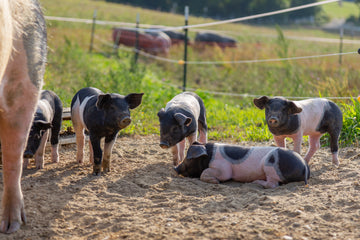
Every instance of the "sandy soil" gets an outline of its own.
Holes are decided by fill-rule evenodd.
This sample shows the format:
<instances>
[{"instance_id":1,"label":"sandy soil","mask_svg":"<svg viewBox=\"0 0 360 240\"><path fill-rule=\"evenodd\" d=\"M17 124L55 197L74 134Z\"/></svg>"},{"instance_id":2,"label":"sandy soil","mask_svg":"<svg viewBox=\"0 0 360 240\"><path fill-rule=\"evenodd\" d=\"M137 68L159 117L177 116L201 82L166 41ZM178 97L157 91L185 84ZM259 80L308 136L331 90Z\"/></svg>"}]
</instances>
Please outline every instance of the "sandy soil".
<instances>
[{"instance_id":1,"label":"sandy soil","mask_svg":"<svg viewBox=\"0 0 360 240\"><path fill-rule=\"evenodd\" d=\"M111 172L100 177L92 176L92 168L87 159L83 165L75 164L76 145L61 146L59 164L50 163L50 153L46 155L45 169L35 171L33 161L29 169L24 171L22 181L28 223L13 235L0 235L0 239L184 239L360 239L360 150L356 148L344 148L340 150L341 164L339 168L332 167L330 150L324 147L316 153L311 162L311 177L307 188L303 182L286 184L274 189L265 189L255 184L231 182L215 185L202 182L198 179L179 177L173 170L170 152L158 147L158 136L121 137L117 141L113 151ZM269 145L270 143L260 143L256 145ZM255 143L243 143L250 146ZM0 184L1 193L4 187Z\"/></svg>"}]
</instances>

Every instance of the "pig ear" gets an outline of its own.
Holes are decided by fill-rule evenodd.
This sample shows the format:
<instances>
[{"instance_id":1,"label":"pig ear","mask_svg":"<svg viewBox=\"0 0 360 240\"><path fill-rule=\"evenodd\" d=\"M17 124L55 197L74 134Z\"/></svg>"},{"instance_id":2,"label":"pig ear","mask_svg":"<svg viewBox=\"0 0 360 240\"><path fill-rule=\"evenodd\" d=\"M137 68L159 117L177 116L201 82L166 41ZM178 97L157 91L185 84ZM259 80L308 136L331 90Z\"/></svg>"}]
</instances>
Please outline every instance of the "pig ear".
<instances>
[{"instance_id":1,"label":"pig ear","mask_svg":"<svg viewBox=\"0 0 360 240\"><path fill-rule=\"evenodd\" d=\"M47 122L42 120L38 120L34 122L34 125L38 128L42 130L46 130L50 128L52 128L52 124L49 122Z\"/></svg>"},{"instance_id":2,"label":"pig ear","mask_svg":"<svg viewBox=\"0 0 360 240\"><path fill-rule=\"evenodd\" d=\"M107 108L111 102L111 95L109 94L100 94L98 97L96 104L96 107L100 110Z\"/></svg>"},{"instance_id":3,"label":"pig ear","mask_svg":"<svg viewBox=\"0 0 360 240\"><path fill-rule=\"evenodd\" d=\"M291 114L296 114L301 112L302 110L302 108L296 106L294 102L290 101L288 103L288 113Z\"/></svg>"},{"instance_id":4,"label":"pig ear","mask_svg":"<svg viewBox=\"0 0 360 240\"><path fill-rule=\"evenodd\" d=\"M256 107L258 107L260 109L264 109L265 105L267 104L270 99L266 96L263 96L259 98L255 98L253 101Z\"/></svg>"},{"instance_id":5,"label":"pig ear","mask_svg":"<svg viewBox=\"0 0 360 240\"><path fill-rule=\"evenodd\" d=\"M174 116L174 117L178 122L181 125L189 126L191 124L192 120L190 117L188 117L181 113L176 113Z\"/></svg>"},{"instance_id":6,"label":"pig ear","mask_svg":"<svg viewBox=\"0 0 360 240\"><path fill-rule=\"evenodd\" d=\"M142 100L142 97L144 93L130 93L132 94L128 94L125 98L125 99L129 105L129 108L132 109L136 108L137 107L141 104Z\"/></svg>"},{"instance_id":7,"label":"pig ear","mask_svg":"<svg viewBox=\"0 0 360 240\"><path fill-rule=\"evenodd\" d=\"M165 110L163 107L157 114L160 119L162 116L164 116L165 112Z\"/></svg>"},{"instance_id":8,"label":"pig ear","mask_svg":"<svg viewBox=\"0 0 360 240\"><path fill-rule=\"evenodd\" d=\"M197 145L191 145L188 150L187 154L186 159L195 159L204 156L208 156L205 145L201 144Z\"/></svg>"}]
</instances>

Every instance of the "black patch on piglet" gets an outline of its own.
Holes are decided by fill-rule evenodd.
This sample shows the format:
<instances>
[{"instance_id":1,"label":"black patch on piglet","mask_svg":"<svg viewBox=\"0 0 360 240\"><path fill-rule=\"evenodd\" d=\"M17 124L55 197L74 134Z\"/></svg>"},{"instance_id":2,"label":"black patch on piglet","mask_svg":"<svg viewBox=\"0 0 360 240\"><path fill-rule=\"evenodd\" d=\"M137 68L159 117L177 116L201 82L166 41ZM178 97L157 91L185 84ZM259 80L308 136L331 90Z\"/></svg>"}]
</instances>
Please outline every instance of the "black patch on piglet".
<instances>
[{"instance_id":1,"label":"black patch on piglet","mask_svg":"<svg viewBox=\"0 0 360 240\"><path fill-rule=\"evenodd\" d=\"M126 96L125 95L125 99L128 104L130 109L134 109L140 105L142 101L142 96L143 98L144 93L131 93Z\"/></svg>"},{"instance_id":2,"label":"black patch on piglet","mask_svg":"<svg viewBox=\"0 0 360 240\"><path fill-rule=\"evenodd\" d=\"M305 181L305 184L307 184L307 179L309 179L310 175L310 171L308 165L305 160L302 159L299 155L292 151L291 150L279 148L278 151L278 158L279 156L278 165L281 173L284 178L283 182L285 183L290 182Z\"/></svg>"},{"instance_id":3,"label":"black patch on piglet","mask_svg":"<svg viewBox=\"0 0 360 240\"><path fill-rule=\"evenodd\" d=\"M177 173L183 175L184 177L199 178L200 178L201 175L203 171L209 167L209 163L212 155L213 148L213 144L208 144L204 145L197 143L196 142L194 146L193 144L190 148L189 147L190 153L188 152L187 156L184 161L181 162L175 169ZM194 156L199 155L198 158ZM195 157L193 158L189 157L191 156Z\"/></svg>"},{"instance_id":4,"label":"black patch on piglet","mask_svg":"<svg viewBox=\"0 0 360 240\"><path fill-rule=\"evenodd\" d=\"M320 122L316 130L322 133L328 132L330 136L330 144L331 152L334 153L338 151L338 139L342 128L343 122L343 118L342 113L339 107L333 102L329 101L327 106L325 107L323 117Z\"/></svg>"},{"instance_id":5,"label":"black patch on piglet","mask_svg":"<svg viewBox=\"0 0 360 240\"><path fill-rule=\"evenodd\" d=\"M262 96L264 97L254 99L254 105L260 109L265 109L265 114L266 120L268 124L268 127L271 133L277 136L282 135L288 135L296 133L300 127L301 123L298 115L302 110L301 108L296 106L296 104L292 101L287 100L282 97L269 98L266 96ZM268 122L270 118L277 118L278 122L278 126L270 126Z\"/></svg>"},{"instance_id":6,"label":"black patch on piglet","mask_svg":"<svg viewBox=\"0 0 360 240\"><path fill-rule=\"evenodd\" d=\"M274 164L275 162L275 157L272 155L269 159L269 163L270 163Z\"/></svg>"},{"instance_id":7,"label":"black patch on piglet","mask_svg":"<svg viewBox=\"0 0 360 240\"><path fill-rule=\"evenodd\" d=\"M246 159L246 155L248 155L250 150L249 148L243 148L243 147L227 145L223 146L219 145L220 149L219 149L224 158L231 161L231 162L235 164L239 164L240 163Z\"/></svg>"},{"instance_id":8,"label":"black patch on piglet","mask_svg":"<svg viewBox=\"0 0 360 240\"><path fill-rule=\"evenodd\" d=\"M187 152L186 160L187 159L193 159L198 158L204 156L208 156L207 151L205 145L201 144L200 144L197 142L196 142L190 146Z\"/></svg>"},{"instance_id":9,"label":"black patch on piglet","mask_svg":"<svg viewBox=\"0 0 360 240\"><path fill-rule=\"evenodd\" d=\"M98 97L96 104L96 108L97 106L98 110L101 110L108 109L108 108L111 104L111 95L109 94L100 94Z\"/></svg>"}]
</instances>

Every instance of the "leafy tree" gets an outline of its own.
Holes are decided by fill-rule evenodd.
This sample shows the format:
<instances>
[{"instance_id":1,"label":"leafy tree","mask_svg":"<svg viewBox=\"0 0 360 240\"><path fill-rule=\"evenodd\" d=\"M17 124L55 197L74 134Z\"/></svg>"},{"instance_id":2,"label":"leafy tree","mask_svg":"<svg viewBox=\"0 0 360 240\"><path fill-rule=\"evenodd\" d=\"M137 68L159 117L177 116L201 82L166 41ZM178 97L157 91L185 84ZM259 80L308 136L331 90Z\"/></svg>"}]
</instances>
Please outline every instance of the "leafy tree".
<instances>
[{"instance_id":1,"label":"leafy tree","mask_svg":"<svg viewBox=\"0 0 360 240\"><path fill-rule=\"evenodd\" d=\"M360 11L360 0L354 0L355 5L356 4ZM360 13L358 19L359 21L360 19Z\"/></svg>"},{"instance_id":2,"label":"leafy tree","mask_svg":"<svg viewBox=\"0 0 360 240\"><path fill-rule=\"evenodd\" d=\"M294 11L290 12L289 15L290 20L298 19L301 18L314 17L321 12L321 7L319 6L315 6L317 7L312 7ZM290 7L294 7L307 4L314 3L314 1L312 0L291 0Z\"/></svg>"},{"instance_id":3,"label":"leafy tree","mask_svg":"<svg viewBox=\"0 0 360 240\"><path fill-rule=\"evenodd\" d=\"M308 3L314 2L314 0L254 0L250 1L246 0L195 0L155 0L151 1L147 0L105 0L107 1L134 5L157 10L166 11L174 10L174 6L177 13L183 13L185 6L189 6L190 12L193 15L211 17L217 19L226 19L240 17L272 11L283 9L292 6L296 6ZM321 10L321 7L310 8L289 13L290 14L281 14L268 17L264 19L254 20L254 22L260 21L281 23L287 20L288 17L293 18L297 18L307 16L313 16ZM356 1L360 3L360 0Z\"/></svg>"}]
</instances>

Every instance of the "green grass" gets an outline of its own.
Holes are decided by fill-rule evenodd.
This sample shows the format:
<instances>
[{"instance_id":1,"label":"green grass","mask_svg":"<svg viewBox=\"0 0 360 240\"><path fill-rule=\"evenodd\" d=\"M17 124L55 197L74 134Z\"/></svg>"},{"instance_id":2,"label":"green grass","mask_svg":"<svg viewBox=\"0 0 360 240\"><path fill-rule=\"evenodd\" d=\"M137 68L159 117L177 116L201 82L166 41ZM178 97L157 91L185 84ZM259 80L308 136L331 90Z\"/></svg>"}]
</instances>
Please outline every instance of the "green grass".
<instances>
[{"instance_id":1,"label":"green grass","mask_svg":"<svg viewBox=\"0 0 360 240\"><path fill-rule=\"evenodd\" d=\"M322 7L326 15L330 16L332 18L342 19L341 18L345 19L351 16L351 15L358 16L359 16L359 10L357 6L352 2L350 2L342 1L342 5L340 6L338 2L331 3L327 4L324 4Z\"/></svg>"}]
</instances>

